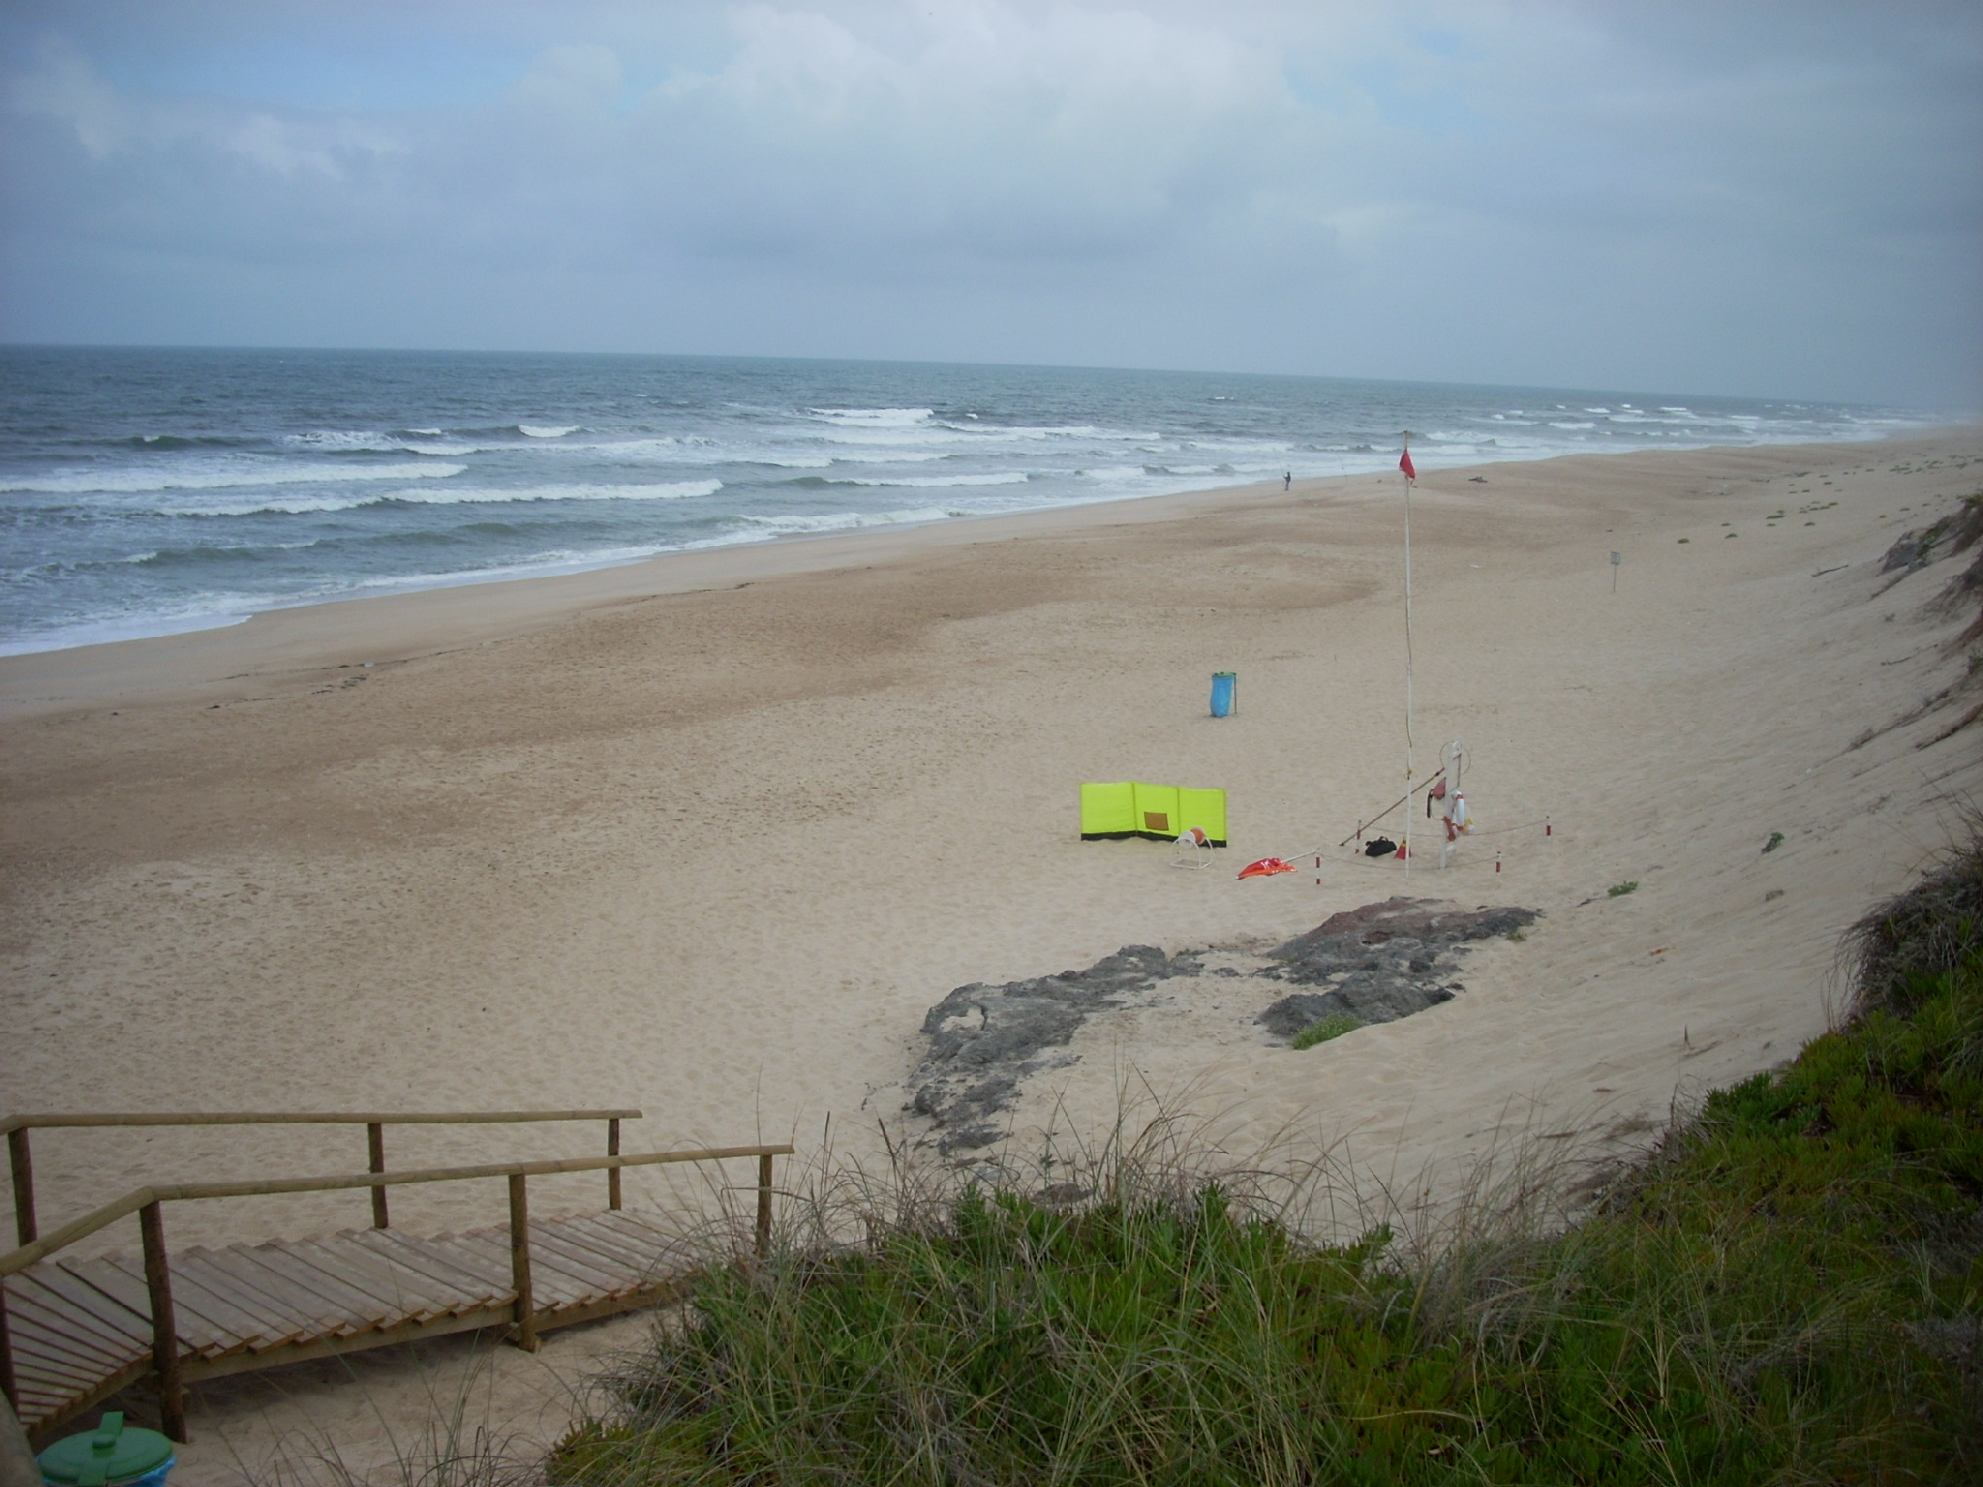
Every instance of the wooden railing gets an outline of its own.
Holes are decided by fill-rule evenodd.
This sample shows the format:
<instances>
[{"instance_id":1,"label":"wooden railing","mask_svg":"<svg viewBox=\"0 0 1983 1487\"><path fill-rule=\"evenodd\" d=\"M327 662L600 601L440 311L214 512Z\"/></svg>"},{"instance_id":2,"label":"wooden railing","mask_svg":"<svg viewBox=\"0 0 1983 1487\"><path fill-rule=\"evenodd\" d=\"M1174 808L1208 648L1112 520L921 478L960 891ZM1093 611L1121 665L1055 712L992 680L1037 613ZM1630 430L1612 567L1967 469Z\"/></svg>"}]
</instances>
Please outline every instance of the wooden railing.
<instances>
[{"instance_id":1,"label":"wooden railing","mask_svg":"<svg viewBox=\"0 0 1983 1487\"><path fill-rule=\"evenodd\" d=\"M153 1335L152 1360L165 1434L176 1440L185 1440L185 1385L180 1366L162 1209L167 1202L368 1188L376 1194L392 1186L503 1177L508 1183L513 1341L528 1352L536 1350L537 1336L530 1270L527 1183L529 1177L604 1170L615 1176L626 1167L757 1157L754 1251L760 1260L770 1252L774 1157L794 1152L790 1144L777 1144L489 1164L334 1177L163 1185L138 1189L0 1257L0 1280L134 1213L138 1215ZM0 1389L11 1404L18 1405L11 1346L8 1338L4 1289L0 1289ZM369 1120L365 1117L269 1117L273 1119ZM573 1114L538 1118L595 1118L596 1113ZM375 1117L386 1124L421 1117ZM506 1119L491 1117L432 1117L436 1119Z\"/></svg>"},{"instance_id":2,"label":"wooden railing","mask_svg":"<svg viewBox=\"0 0 1983 1487\"><path fill-rule=\"evenodd\" d=\"M621 1121L641 1118L639 1108L553 1111L345 1113L258 1112L54 1114L14 1115L0 1119L0 1127L7 1135L13 1189L18 1245L30 1245L38 1238L29 1132L34 1129L169 1126L220 1126L274 1124L363 1124L367 1127L368 1172L385 1173L384 1128L388 1125L568 1122L599 1120L607 1123L607 1156L620 1154ZM387 1200L384 1185L374 1188L372 1198L373 1228L390 1227ZM608 1173L609 1208L621 1209L621 1175L616 1167Z\"/></svg>"}]
</instances>

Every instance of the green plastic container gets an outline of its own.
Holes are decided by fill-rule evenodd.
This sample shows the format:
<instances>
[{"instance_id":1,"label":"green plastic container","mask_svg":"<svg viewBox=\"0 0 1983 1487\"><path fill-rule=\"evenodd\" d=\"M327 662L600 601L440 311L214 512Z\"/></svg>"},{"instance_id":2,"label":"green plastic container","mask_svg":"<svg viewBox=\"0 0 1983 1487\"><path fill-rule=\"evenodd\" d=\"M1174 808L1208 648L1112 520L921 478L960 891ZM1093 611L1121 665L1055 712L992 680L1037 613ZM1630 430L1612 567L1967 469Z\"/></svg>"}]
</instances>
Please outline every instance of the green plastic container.
<instances>
[{"instance_id":1,"label":"green plastic container","mask_svg":"<svg viewBox=\"0 0 1983 1487\"><path fill-rule=\"evenodd\" d=\"M45 1449L37 1459L43 1480L50 1487L161 1487L176 1461L171 1440L159 1432L137 1427L126 1429L122 1412L106 1412L94 1433L70 1435Z\"/></svg>"}]
</instances>

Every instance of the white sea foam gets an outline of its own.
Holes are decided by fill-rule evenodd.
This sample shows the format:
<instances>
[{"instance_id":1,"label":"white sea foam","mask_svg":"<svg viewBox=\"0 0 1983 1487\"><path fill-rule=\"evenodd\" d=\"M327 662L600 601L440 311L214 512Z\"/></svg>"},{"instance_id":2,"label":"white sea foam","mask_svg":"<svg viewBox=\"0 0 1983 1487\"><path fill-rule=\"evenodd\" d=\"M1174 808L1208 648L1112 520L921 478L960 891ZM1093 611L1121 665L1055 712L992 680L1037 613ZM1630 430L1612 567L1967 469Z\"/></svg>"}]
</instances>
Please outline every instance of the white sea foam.
<instances>
[{"instance_id":1,"label":"white sea foam","mask_svg":"<svg viewBox=\"0 0 1983 1487\"><path fill-rule=\"evenodd\" d=\"M849 425L834 425L820 432L819 438L835 447L851 446L869 448L924 448L941 445L953 446L966 444L981 448L985 435L931 424L915 426L861 428Z\"/></svg>"},{"instance_id":2,"label":"white sea foam","mask_svg":"<svg viewBox=\"0 0 1983 1487\"><path fill-rule=\"evenodd\" d=\"M549 439L558 439L577 431L583 426L556 426L517 424L518 432L530 438Z\"/></svg>"},{"instance_id":3,"label":"white sea foam","mask_svg":"<svg viewBox=\"0 0 1983 1487\"><path fill-rule=\"evenodd\" d=\"M1565 430L1590 430L1596 428L1596 423L1587 421L1551 421L1549 427Z\"/></svg>"},{"instance_id":4,"label":"white sea foam","mask_svg":"<svg viewBox=\"0 0 1983 1487\"><path fill-rule=\"evenodd\" d=\"M939 521L972 514L964 509L944 507L926 507L912 509L870 513L844 512L811 514L759 515L752 514L741 516L737 530L740 534L758 532L779 536L809 535L879 526Z\"/></svg>"},{"instance_id":5,"label":"white sea foam","mask_svg":"<svg viewBox=\"0 0 1983 1487\"><path fill-rule=\"evenodd\" d=\"M247 621L253 610L235 607L231 595L224 601L217 595L207 604L197 600L175 609L81 617L64 626L28 636L0 638L0 656L22 655L133 639L173 635L226 627Z\"/></svg>"},{"instance_id":6,"label":"white sea foam","mask_svg":"<svg viewBox=\"0 0 1983 1487\"><path fill-rule=\"evenodd\" d=\"M538 446L548 452L580 452L610 455L624 461L646 460L690 466L742 464L801 469L825 468L834 462L834 456L821 452L788 451L762 445L729 445L705 436L663 436L603 442Z\"/></svg>"},{"instance_id":7,"label":"white sea foam","mask_svg":"<svg viewBox=\"0 0 1983 1487\"><path fill-rule=\"evenodd\" d=\"M1226 438L1206 437L1182 441L1182 448L1200 452L1279 457L1295 452L1295 446L1288 441L1241 438Z\"/></svg>"},{"instance_id":8,"label":"white sea foam","mask_svg":"<svg viewBox=\"0 0 1983 1487\"><path fill-rule=\"evenodd\" d=\"M444 478L463 473L465 465L405 463L369 465L302 465L283 462L249 462L243 459L183 465L171 471L129 467L107 471L73 470L22 480L0 482L0 491L54 494L114 494L259 487L298 484L331 484L393 480Z\"/></svg>"},{"instance_id":9,"label":"white sea foam","mask_svg":"<svg viewBox=\"0 0 1983 1487\"><path fill-rule=\"evenodd\" d=\"M411 435L427 437L407 437L378 431L322 430L283 436L281 442L302 448L345 453L413 453L431 456L469 456L491 447L458 441L431 442L441 436L441 430L410 430Z\"/></svg>"},{"instance_id":10,"label":"white sea foam","mask_svg":"<svg viewBox=\"0 0 1983 1487\"><path fill-rule=\"evenodd\" d=\"M938 488L995 486L1027 483L1032 477L1025 472L987 472L978 474L962 474L945 476L857 477L830 478L826 484L890 488Z\"/></svg>"},{"instance_id":11,"label":"white sea foam","mask_svg":"<svg viewBox=\"0 0 1983 1487\"><path fill-rule=\"evenodd\" d=\"M905 427L929 421L935 416L932 408L834 408L812 407L805 410L808 415L832 424Z\"/></svg>"},{"instance_id":12,"label":"white sea foam","mask_svg":"<svg viewBox=\"0 0 1983 1487\"><path fill-rule=\"evenodd\" d=\"M226 517L273 514L306 514L376 507L390 503L437 505L488 504L564 501L634 501L684 499L711 495L722 488L721 480L620 485L567 484L507 488L492 487L409 488L361 497L322 496L267 500L231 506L205 505L161 506L162 514L193 517Z\"/></svg>"},{"instance_id":13,"label":"white sea foam","mask_svg":"<svg viewBox=\"0 0 1983 1487\"><path fill-rule=\"evenodd\" d=\"M561 573L585 571L643 560L672 549L665 545L646 544L590 550L550 549L491 567L406 575L379 575L349 580L343 587L343 594L322 594L316 598L354 597L369 593L469 586L481 583Z\"/></svg>"},{"instance_id":14,"label":"white sea foam","mask_svg":"<svg viewBox=\"0 0 1983 1487\"><path fill-rule=\"evenodd\" d=\"M935 426L967 434L977 443L1007 439L1037 441L1055 439L1088 439L1104 441L1160 440L1164 436L1158 431L1113 429L1092 425L995 425L970 428L951 422L940 422Z\"/></svg>"},{"instance_id":15,"label":"white sea foam","mask_svg":"<svg viewBox=\"0 0 1983 1487\"><path fill-rule=\"evenodd\" d=\"M723 481L714 478L687 482L612 484L575 483L516 487L449 487L441 490L419 489L393 493L389 498L412 502L443 504L463 504L553 501L633 501L685 499L712 495L723 488Z\"/></svg>"},{"instance_id":16,"label":"white sea foam","mask_svg":"<svg viewBox=\"0 0 1983 1487\"><path fill-rule=\"evenodd\" d=\"M303 433L284 435L281 442L308 448L388 452L400 447L399 441L391 436L377 431L341 430L316 430Z\"/></svg>"}]
</instances>

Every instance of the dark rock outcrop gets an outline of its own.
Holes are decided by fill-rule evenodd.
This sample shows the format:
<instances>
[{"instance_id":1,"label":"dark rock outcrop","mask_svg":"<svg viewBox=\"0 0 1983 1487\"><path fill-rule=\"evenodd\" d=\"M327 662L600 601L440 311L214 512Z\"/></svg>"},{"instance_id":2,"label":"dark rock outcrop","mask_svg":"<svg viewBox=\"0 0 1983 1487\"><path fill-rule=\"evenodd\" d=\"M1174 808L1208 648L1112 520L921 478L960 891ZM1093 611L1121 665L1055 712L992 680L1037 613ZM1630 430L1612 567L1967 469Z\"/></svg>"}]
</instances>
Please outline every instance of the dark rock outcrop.
<instances>
[{"instance_id":1,"label":"dark rock outcrop","mask_svg":"<svg viewBox=\"0 0 1983 1487\"><path fill-rule=\"evenodd\" d=\"M1470 911L1396 896L1384 902L1341 913L1273 951L1277 979L1327 990L1292 994L1273 1002L1255 1020L1275 1037L1289 1038L1323 1017L1344 1013L1366 1024L1395 1020L1451 999L1462 986L1447 979L1454 951L1465 943L1504 936L1535 921L1536 911L1517 908L1484 908Z\"/></svg>"},{"instance_id":2,"label":"dark rock outcrop","mask_svg":"<svg viewBox=\"0 0 1983 1487\"><path fill-rule=\"evenodd\" d=\"M1151 946L1127 946L1086 969L999 985L975 983L957 988L927 1012L922 1029L929 1047L912 1080L911 1108L937 1125L936 1145L946 1154L988 1146L1004 1134L997 1117L1010 1106L1024 1077L1074 1061L1067 1047L1088 1018L1148 997L1163 981L1213 975L1228 983L1259 982L1262 996L1290 983L1307 989L1274 1000L1253 1020L1273 1036L1286 1039L1322 1017L1343 1011L1366 1023L1395 1020L1451 998L1462 987L1450 978L1455 952L1469 942L1506 935L1536 920L1535 911L1516 908L1465 910L1421 900L1395 898L1338 915L1269 953L1252 972L1204 966L1205 950L1169 956Z\"/></svg>"},{"instance_id":3,"label":"dark rock outcrop","mask_svg":"<svg viewBox=\"0 0 1983 1487\"><path fill-rule=\"evenodd\" d=\"M933 1119L943 1129L938 1144L944 1150L987 1145L1001 1134L990 1118L1008 1105L1022 1076L1071 1061L1062 1050L1089 1015L1145 993L1168 976L1197 974L1198 960L1188 953L1171 959L1152 946L1129 946L1085 969L995 986L975 983L959 987L928 1011L922 1029L931 1045L917 1072L913 1109Z\"/></svg>"}]
</instances>

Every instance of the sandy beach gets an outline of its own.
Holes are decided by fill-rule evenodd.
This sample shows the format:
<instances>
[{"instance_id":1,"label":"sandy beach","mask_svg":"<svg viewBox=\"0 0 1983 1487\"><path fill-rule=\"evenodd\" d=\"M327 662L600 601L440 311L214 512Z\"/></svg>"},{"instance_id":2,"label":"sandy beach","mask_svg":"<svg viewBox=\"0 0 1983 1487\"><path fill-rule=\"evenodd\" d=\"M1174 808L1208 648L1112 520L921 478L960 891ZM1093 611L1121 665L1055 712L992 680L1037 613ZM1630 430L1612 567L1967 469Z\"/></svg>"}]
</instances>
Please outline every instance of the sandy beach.
<instances>
[{"instance_id":1,"label":"sandy beach","mask_svg":"<svg viewBox=\"0 0 1983 1487\"><path fill-rule=\"evenodd\" d=\"M1444 871L1422 814L1411 865L1341 844L1405 788L1404 492L1398 477L1332 479L694 554L586 574L278 612L227 630L0 660L0 1084L8 1110L418 1110L640 1106L627 1149L791 1140L803 1162L932 1135L905 1105L926 1011L955 987L1081 968L1127 944L1253 952L1391 895L1539 910L1532 930L1471 951L1452 1002L1297 1053L1253 1024L1261 1003L1182 985L1081 1029L1065 1062L1023 1084L1009 1148L1106 1133L1122 1095L1194 1117L1223 1152L1326 1153L1399 1200L1430 1199L1527 1132L1599 1154L1643 1151L1679 1104L1786 1058L1828 1023L1839 933L1959 835L1983 785L1965 630L1976 609L1934 604L1968 559L1883 573L1887 549L1983 487L1983 432L1958 430L1880 443L1592 457L1421 472L1412 499L1413 761L1421 779L1464 737L1475 828ZM286 1440L335 1440L349 1465L379 1459L474 1377L475 1408L542 1438L588 1358L640 1335L630 1319L555 1338L537 1358L463 1344L197 1389L178 1484L236 1481ZM34 1151L44 1229L148 1181L362 1170L362 1135L282 1126L241 1131L45 1132ZM1078 785L1117 779L1225 788L1231 841L1211 870L1181 871L1165 843L1078 840ZM328 1230L365 1221L362 1196L189 1205L169 1217L176 1244ZM499 1138L484 1131L396 1133L393 1165L597 1151L596 1127ZM401 1225L496 1221L501 1184L396 1196ZM1237 672L1239 709L1214 719L1207 694L1213 672ZM1237 868L1267 854L1296 858L1302 871L1240 882ZM635 1202L686 1201L642 1180Z\"/></svg>"}]
</instances>

